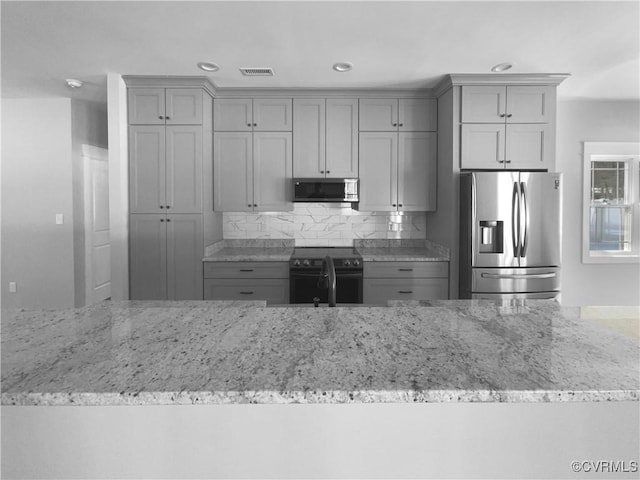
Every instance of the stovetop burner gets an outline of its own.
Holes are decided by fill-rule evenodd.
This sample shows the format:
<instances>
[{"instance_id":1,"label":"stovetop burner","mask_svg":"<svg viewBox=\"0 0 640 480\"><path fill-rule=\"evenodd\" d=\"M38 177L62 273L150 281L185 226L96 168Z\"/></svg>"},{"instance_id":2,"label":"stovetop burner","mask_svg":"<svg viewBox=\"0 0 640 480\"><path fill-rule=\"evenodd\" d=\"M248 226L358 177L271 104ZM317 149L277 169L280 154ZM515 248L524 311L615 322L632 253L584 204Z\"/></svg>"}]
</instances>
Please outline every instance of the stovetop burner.
<instances>
[{"instance_id":1,"label":"stovetop burner","mask_svg":"<svg viewBox=\"0 0 640 480\"><path fill-rule=\"evenodd\" d=\"M355 248L351 247L296 247L293 252L290 262L291 269L320 269L323 259L328 255L332 258L337 269L362 270L362 258Z\"/></svg>"},{"instance_id":2,"label":"stovetop burner","mask_svg":"<svg viewBox=\"0 0 640 480\"><path fill-rule=\"evenodd\" d=\"M354 247L295 247L291 258L307 258L312 259L323 258L328 255L335 259L340 258L356 258L361 259L361 256Z\"/></svg>"}]
</instances>

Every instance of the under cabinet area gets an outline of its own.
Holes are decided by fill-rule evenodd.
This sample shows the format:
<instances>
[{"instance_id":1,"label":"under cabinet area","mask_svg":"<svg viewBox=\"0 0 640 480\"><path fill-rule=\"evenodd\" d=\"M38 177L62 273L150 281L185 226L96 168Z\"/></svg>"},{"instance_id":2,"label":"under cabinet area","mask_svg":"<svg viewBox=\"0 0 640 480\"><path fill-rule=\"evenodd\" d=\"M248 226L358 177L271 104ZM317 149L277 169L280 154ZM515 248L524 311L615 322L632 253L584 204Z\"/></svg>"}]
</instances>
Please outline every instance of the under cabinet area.
<instances>
[{"instance_id":1,"label":"under cabinet area","mask_svg":"<svg viewBox=\"0 0 640 480\"><path fill-rule=\"evenodd\" d=\"M398 262L364 262L363 298L364 304L383 304L390 300L423 300L448 299L448 284L449 262L422 262L400 261Z\"/></svg>"},{"instance_id":2,"label":"under cabinet area","mask_svg":"<svg viewBox=\"0 0 640 480\"><path fill-rule=\"evenodd\" d=\"M269 304L289 304L289 267L288 262L204 262L204 300L264 300Z\"/></svg>"},{"instance_id":3,"label":"under cabinet area","mask_svg":"<svg viewBox=\"0 0 640 480\"><path fill-rule=\"evenodd\" d=\"M555 139L555 87L543 85L529 86L472 85L461 87L461 169L541 169L552 170Z\"/></svg>"}]
</instances>

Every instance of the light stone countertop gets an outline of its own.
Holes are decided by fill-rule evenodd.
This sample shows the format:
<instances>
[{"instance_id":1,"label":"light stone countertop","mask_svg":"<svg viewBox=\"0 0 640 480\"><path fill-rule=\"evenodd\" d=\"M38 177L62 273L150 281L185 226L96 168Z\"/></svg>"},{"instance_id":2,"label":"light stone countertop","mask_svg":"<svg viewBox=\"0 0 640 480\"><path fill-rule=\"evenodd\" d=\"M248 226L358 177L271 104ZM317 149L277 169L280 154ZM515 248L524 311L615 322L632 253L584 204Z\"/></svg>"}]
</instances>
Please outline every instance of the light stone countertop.
<instances>
[{"instance_id":1,"label":"light stone countertop","mask_svg":"<svg viewBox=\"0 0 640 480\"><path fill-rule=\"evenodd\" d=\"M359 253L362 255L363 261L374 262L399 261L438 262L443 261L449 261L449 250L445 247L429 240L356 240L355 245Z\"/></svg>"},{"instance_id":2,"label":"light stone countertop","mask_svg":"<svg viewBox=\"0 0 640 480\"><path fill-rule=\"evenodd\" d=\"M255 262L268 261L273 261L288 262L294 250L294 241L285 239L279 240L266 240L257 239L253 240L224 240L210 246L205 253L203 261L208 262L216 261L223 262L251 261Z\"/></svg>"},{"instance_id":3,"label":"light stone countertop","mask_svg":"<svg viewBox=\"0 0 640 480\"><path fill-rule=\"evenodd\" d=\"M638 401L640 394L639 341L579 318L579 308L563 308L551 301L531 301L527 306L509 307L482 300L397 303L395 307L323 308L294 307L268 308L261 302L141 302L104 302L92 307L64 310L4 310L2 316L2 405L103 405L279 403L630 401Z\"/></svg>"}]
</instances>

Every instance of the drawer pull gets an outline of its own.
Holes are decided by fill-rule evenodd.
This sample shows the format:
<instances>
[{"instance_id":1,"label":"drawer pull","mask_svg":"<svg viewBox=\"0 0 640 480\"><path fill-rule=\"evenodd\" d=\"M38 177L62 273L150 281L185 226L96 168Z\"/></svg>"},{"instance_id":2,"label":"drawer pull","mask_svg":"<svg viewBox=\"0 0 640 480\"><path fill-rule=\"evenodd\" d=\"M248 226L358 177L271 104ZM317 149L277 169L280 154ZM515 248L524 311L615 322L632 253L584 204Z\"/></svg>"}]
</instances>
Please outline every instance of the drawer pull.
<instances>
[{"instance_id":1,"label":"drawer pull","mask_svg":"<svg viewBox=\"0 0 640 480\"><path fill-rule=\"evenodd\" d=\"M252 272L255 270L251 269L240 269L240 272Z\"/></svg>"},{"instance_id":2,"label":"drawer pull","mask_svg":"<svg viewBox=\"0 0 640 480\"><path fill-rule=\"evenodd\" d=\"M412 291L406 291L402 290L404 291L398 291L398 293L403 294L411 294L414 292Z\"/></svg>"},{"instance_id":3,"label":"drawer pull","mask_svg":"<svg viewBox=\"0 0 640 480\"><path fill-rule=\"evenodd\" d=\"M251 295L255 293L252 291L240 291L239 293L243 295Z\"/></svg>"},{"instance_id":4,"label":"drawer pull","mask_svg":"<svg viewBox=\"0 0 640 480\"><path fill-rule=\"evenodd\" d=\"M414 270L411 268L399 268L398 271L409 272Z\"/></svg>"}]
</instances>

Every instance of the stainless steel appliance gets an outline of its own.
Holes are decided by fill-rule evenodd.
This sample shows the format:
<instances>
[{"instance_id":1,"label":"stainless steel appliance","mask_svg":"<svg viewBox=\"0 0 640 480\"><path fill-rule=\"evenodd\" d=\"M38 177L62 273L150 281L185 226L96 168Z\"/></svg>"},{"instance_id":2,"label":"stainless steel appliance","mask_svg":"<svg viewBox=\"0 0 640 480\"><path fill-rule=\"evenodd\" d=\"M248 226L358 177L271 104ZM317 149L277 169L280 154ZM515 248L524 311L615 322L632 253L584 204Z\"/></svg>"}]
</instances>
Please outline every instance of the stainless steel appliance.
<instances>
[{"instance_id":1,"label":"stainless steel appliance","mask_svg":"<svg viewBox=\"0 0 640 480\"><path fill-rule=\"evenodd\" d=\"M509 171L505 172L466 172L461 174L460 193L460 298L498 298L507 299L546 298L558 298L560 294L562 175L558 173Z\"/></svg>"},{"instance_id":2,"label":"stainless steel appliance","mask_svg":"<svg viewBox=\"0 0 640 480\"><path fill-rule=\"evenodd\" d=\"M359 180L356 178L293 178L294 202L359 202Z\"/></svg>"},{"instance_id":3,"label":"stainless steel appliance","mask_svg":"<svg viewBox=\"0 0 640 480\"><path fill-rule=\"evenodd\" d=\"M355 248L331 247L299 247L295 248L290 260L290 303L300 303L313 304L316 297L320 303L331 303L332 282L335 277L335 299L337 304L352 303L363 303L363 275L362 258ZM332 268L335 274L334 278L332 274ZM328 256L331 261L326 261Z\"/></svg>"}]
</instances>

